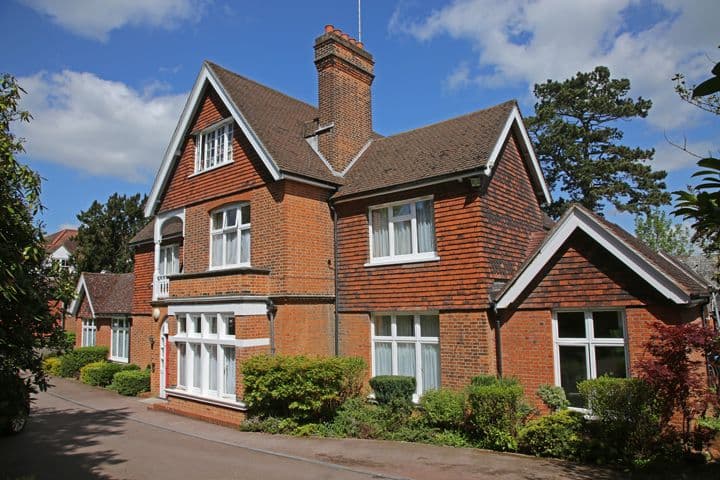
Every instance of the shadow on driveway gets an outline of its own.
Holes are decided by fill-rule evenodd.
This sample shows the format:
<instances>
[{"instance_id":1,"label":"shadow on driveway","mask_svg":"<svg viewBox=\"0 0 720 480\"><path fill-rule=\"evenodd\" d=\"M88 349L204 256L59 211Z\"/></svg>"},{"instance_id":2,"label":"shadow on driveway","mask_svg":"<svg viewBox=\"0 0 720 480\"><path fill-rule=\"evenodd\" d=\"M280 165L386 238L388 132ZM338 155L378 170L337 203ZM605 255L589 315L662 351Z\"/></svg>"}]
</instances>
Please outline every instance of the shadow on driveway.
<instances>
[{"instance_id":1,"label":"shadow on driveway","mask_svg":"<svg viewBox=\"0 0 720 480\"><path fill-rule=\"evenodd\" d=\"M127 420L123 417L130 413L123 409L103 411L71 410L62 410L33 407L30 419L24 432L14 436L0 437L0 480L32 480L70 478L75 480L92 479L107 479L111 478L101 472L99 467L104 464L118 464L126 461L118 456L114 451L98 448L101 438L113 435L122 435L125 430L124 426Z\"/></svg>"}]
</instances>

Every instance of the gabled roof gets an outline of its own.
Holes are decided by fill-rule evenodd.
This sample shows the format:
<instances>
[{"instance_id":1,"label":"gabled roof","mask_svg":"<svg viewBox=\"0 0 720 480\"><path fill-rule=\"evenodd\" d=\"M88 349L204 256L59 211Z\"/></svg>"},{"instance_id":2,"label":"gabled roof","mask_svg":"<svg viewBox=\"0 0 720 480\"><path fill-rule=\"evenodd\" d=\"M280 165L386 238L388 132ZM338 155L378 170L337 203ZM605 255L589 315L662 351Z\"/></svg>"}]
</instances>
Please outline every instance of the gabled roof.
<instances>
[{"instance_id":1,"label":"gabled roof","mask_svg":"<svg viewBox=\"0 0 720 480\"><path fill-rule=\"evenodd\" d=\"M540 198L549 203L550 195L531 145L520 113L515 101L509 101L492 107L421 128L374 140L353 165L345 176L345 183L332 198L339 199L368 192L379 191L405 184L413 184L435 178L449 177L464 172L489 175L501 152L509 133L514 130L517 134L531 173L533 183Z\"/></svg>"},{"instance_id":2,"label":"gabled roof","mask_svg":"<svg viewBox=\"0 0 720 480\"><path fill-rule=\"evenodd\" d=\"M93 317L117 315L126 315L131 313L134 282L134 274L94 273L83 272L78 281L75 298L70 307L70 314L76 316L83 297L87 297Z\"/></svg>"},{"instance_id":3,"label":"gabled roof","mask_svg":"<svg viewBox=\"0 0 720 480\"><path fill-rule=\"evenodd\" d=\"M77 245L76 238L78 231L77 229L63 229L46 236L45 239L45 248L47 253L50 254L63 247L71 254L75 252Z\"/></svg>"},{"instance_id":4,"label":"gabled roof","mask_svg":"<svg viewBox=\"0 0 720 480\"><path fill-rule=\"evenodd\" d=\"M496 309L504 309L513 305L531 283L542 271L555 254L575 231L581 230L642 278L659 293L674 303L688 305L698 298L706 298L709 294L709 284L676 264L677 260L655 252L619 226L606 220L578 205L573 205L549 232L542 242L531 254L512 279L494 296Z\"/></svg>"},{"instance_id":5,"label":"gabled roof","mask_svg":"<svg viewBox=\"0 0 720 480\"><path fill-rule=\"evenodd\" d=\"M186 103L152 187L145 210L145 215L149 217L155 213L163 191L169 180L173 165L178 159L183 140L189 132L192 121L207 88L213 88L230 112L233 118L253 147L273 180L279 180L288 175L316 181L329 185L338 185L343 181L331 173L320 158L304 138L304 126L319 116L315 107L227 70L206 60L202 67Z\"/></svg>"}]
</instances>

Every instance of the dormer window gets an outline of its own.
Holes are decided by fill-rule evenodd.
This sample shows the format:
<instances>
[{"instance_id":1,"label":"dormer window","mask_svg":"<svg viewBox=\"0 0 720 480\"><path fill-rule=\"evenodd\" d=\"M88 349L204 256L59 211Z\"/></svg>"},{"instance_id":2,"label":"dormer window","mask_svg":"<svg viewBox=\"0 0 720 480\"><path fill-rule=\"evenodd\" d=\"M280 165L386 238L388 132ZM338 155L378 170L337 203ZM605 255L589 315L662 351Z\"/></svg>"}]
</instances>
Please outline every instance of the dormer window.
<instances>
[{"instance_id":1,"label":"dormer window","mask_svg":"<svg viewBox=\"0 0 720 480\"><path fill-rule=\"evenodd\" d=\"M204 130L196 135L195 166L195 173L199 173L232 162L232 150L233 124L231 119L218 124L216 124Z\"/></svg>"},{"instance_id":2,"label":"dormer window","mask_svg":"<svg viewBox=\"0 0 720 480\"><path fill-rule=\"evenodd\" d=\"M211 231L210 266L215 269L220 268L250 266L250 204L241 204L226 207L211 213Z\"/></svg>"}]
</instances>

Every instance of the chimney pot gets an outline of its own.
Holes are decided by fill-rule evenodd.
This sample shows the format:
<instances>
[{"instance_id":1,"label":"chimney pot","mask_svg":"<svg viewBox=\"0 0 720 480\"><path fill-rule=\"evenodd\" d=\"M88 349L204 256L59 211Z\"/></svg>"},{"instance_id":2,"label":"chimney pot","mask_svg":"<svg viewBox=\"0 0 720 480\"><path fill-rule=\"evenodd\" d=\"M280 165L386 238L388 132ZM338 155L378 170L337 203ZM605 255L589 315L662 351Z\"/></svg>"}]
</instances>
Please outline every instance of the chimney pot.
<instances>
[{"instance_id":1,"label":"chimney pot","mask_svg":"<svg viewBox=\"0 0 720 480\"><path fill-rule=\"evenodd\" d=\"M345 40L349 40L350 38L350 36L346 33L344 33L340 36Z\"/></svg>"},{"instance_id":2,"label":"chimney pot","mask_svg":"<svg viewBox=\"0 0 720 480\"><path fill-rule=\"evenodd\" d=\"M364 48L364 44L363 43L358 41L356 44L360 49L363 49Z\"/></svg>"},{"instance_id":3,"label":"chimney pot","mask_svg":"<svg viewBox=\"0 0 720 480\"><path fill-rule=\"evenodd\" d=\"M324 28L325 33L329 33L335 30L335 27L331 24L326 24Z\"/></svg>"}]
</instances>

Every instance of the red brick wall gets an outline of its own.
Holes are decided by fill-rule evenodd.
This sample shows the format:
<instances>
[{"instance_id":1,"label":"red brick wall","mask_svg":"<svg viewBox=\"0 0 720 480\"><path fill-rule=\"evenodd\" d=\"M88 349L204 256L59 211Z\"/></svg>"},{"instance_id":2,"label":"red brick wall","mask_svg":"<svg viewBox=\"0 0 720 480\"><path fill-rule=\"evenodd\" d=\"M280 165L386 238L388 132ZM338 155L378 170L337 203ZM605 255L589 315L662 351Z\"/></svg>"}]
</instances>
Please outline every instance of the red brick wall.
<instances>
[{"instance_id":1,"label":"red brick wall","mask_svg":"<svg viewBox=\"0 0 720 480\"><path fill-rule=\"evenodd\" d=\"M287 355L303 354L308 355L332 355L334 351L334 309L332 304L298 303L300 304L279 304L275 319L275 334L276 350L278 354Z\"/></svg>"},{"instance_id":2,"label":"red brick wall","mask_svg":"<svg viewBox=\"0 0 720 480\"><path fill-rule=\"evenodd\" d=\"M154 265L154 242L137 246L134 253L134 284L132 310L133 313L144 314L150 314L152 309L150 303L152 298Z\"/></svg>"},{"instance_id":3,"label":"red brick wall","mask_svg":"<svg viewBox=\"0 0 720 480\"><path fill-rule=\"evenodd\" d=\"M339 354L343 356L356 356L364 359L367 365L367 378L370 378L372 361L371 354L371 340L370 315L363 313L341 313L339 316Z\"/></svg>"},{"instance_id":4,"label":"red brick wall","mask_svg":"<svg viewBox=\"0 0 720 480\"><path fill-rule=\"evenodd\" d=\"M131 318L129 363L133 363L144 369L153 363L154 350L159 349L159 337L157 331L157 322L150 316L136 315ZM149 339L151 335L155 341L152 348Z\"/></svg>"},{"instance_id":5,"label":"red brick wall","mask_svg":"<svg viewBox=\"0 0 720 480\"><path fill-rule=\"evenodd\" d=\"M490 328L490 324L485 312L473 311L475 312L449 312L440 314L440 350L441 386L459 389L468 386L471 378L480 374L496 374L494 330Z\"/></svg>"}]
</instances>

